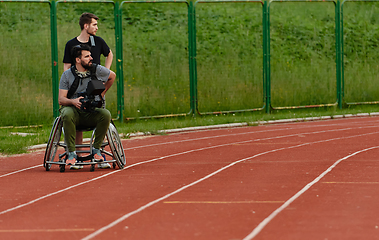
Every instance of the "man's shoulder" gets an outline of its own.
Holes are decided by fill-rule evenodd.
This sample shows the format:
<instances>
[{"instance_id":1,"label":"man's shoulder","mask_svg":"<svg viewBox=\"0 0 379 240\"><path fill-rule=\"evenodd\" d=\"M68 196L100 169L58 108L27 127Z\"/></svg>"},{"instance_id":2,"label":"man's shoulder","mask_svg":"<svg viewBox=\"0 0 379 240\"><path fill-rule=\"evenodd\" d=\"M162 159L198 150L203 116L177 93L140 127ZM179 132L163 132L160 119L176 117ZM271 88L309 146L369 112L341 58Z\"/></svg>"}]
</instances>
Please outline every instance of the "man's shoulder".
<instances>
[{"instance_id":1,"label":"man's shoulder","mask_svg":"<svg viewBox=\"0 0 379 240\"><path fill-rule=\"evenodd\" d=\"M59 85L59 89L68 90L69 90L70 85L72 84L75 79L74 75L72 73L70 68L62 73Z\"/></svg>"},{"instance_id":2,"label":"man's shoulder","mask_svg":"<svg viewBox=\"0 0 379 240\"><path fill-rule=\"evenodd\" d=\"M73 73L72 72L71 68L70 68L66 70L65 70L62 75L62 77L67 78L65 79L74 78L75 77Z\"/></svg>"},{"instance_id":3,"label":"man's shoulder","mask_svg":"<svg viewBox=\"0 0 379 240\"><path fill-rule=\"evenodd\" d=\"M98 78L100 78L99 80L103 81L107 81L108 76L109 78L110 71L109 69L103 66L98 64L96 67L96 73L95 73Z\"/></svg>"},{"instance_id":4,"label":"man's shoulder","mask_svg":"<svg viewBox=\"0 0 379 240\"><path fill-rule=\"evenodd\" d=\"M92 36L96 39L98 39L103 41L105 40L100 37L101 36L94 35Z\"/></svg>"},{"instance_id":5,"label":"man's shoulder","mask_svg":"<svg viewBox=\"0 0 379 240\"><path fill-rule=\"evenodd\" d=\"M99 64L96 64L96 72L100 72L109 71L109 69Z\"/></svg>"},{"instance_id":6,"label":"man's shoulder","mask_svg":"<svg viewBox=\"0 0 379 240\"><path fill-rule=\"evenodd\" d=\"M75 37L73 38L68 41L67 40L66 46L70 46L77 45L79 44L79 40L78 42L77 37Z\"/></svg>"},{"instance_id":7,"label":"man's shoulder","mask_svg":"<svg viewBox=\"0 0 379 240\"><path fill-rule=\"evenodd\" d=\"M93 36L95 40L95 42L107 45L104 39L98 36Z\"/></svg>"}]
</instances>

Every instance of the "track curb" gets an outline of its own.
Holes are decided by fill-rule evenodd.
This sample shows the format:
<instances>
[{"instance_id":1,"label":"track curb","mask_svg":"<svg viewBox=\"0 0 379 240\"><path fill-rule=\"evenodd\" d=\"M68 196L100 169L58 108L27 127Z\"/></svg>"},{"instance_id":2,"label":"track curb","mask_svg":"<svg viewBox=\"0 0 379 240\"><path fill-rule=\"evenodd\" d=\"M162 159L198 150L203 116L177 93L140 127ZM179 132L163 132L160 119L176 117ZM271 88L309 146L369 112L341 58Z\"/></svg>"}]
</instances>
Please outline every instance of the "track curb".
<instances>
[{"instance_id":1,"label":"track curb","mask_svg":"<svg viewBox=\"0 0 379 240\"><path fill-rule=\"evenodd\" d=\"M373 113L367 113L349 114L328 116L299 118L283 119L276 120L260 121L249 122L237 123L223 124L204 126L190 127L173 129L161 130L156 131L159 134L165 134L186 132L203 130L207 130L238 127L267 125L287 123L302 122L312 121L327 120L346 118L359 117L374 117L379 116L379 112L375 112ZM125 137L129 138L136 137L156 135L156 134L149 132L138 132L136 133L120 134L121 137ZM46 148L46 143L44 144L40 144L28 147L28 150L36 150ZM89 137L88 139L83 139L84 143L90 141Z\"/></svg>"}]
</instances>

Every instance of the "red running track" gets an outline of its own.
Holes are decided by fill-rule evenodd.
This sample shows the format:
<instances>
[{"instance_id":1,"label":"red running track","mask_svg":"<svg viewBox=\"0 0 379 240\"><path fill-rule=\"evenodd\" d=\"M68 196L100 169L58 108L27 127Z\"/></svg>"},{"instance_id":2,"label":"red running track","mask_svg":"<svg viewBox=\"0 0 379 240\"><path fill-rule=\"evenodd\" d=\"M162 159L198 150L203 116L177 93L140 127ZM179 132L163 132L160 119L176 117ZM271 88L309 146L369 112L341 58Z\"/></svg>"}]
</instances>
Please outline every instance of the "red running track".
<instances>
[{"instance_id":1,"label":"red running track","mask_svg":"<svg viewBox=\"0 0 379 240\"><path fill-rule=\"evenodd\" d=\"M128 163L124 170L100 169L90 172L88 166L81 170L67 170L61 174L57 165L48 172L42 167L44 151L21 155L0 158L0 239L153 239L157 240L178 239L231 240L246 239L379 239L379 161L379 118L375 117L353 118L203 131L132 139L123 141Z\"/></svg>"}]
</instances>

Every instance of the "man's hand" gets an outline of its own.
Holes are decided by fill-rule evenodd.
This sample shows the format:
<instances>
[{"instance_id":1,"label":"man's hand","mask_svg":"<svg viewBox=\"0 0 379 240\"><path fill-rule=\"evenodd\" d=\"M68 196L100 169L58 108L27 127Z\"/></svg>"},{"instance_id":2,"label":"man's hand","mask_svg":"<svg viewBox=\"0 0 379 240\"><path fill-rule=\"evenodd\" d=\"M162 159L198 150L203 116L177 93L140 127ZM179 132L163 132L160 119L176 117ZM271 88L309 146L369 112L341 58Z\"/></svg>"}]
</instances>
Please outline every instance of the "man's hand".
<instances>
[{"instance_id":1,"label":"man's hand","mask_svg":"<svg viewBox=\"0 0 379 240\"><path fill-rule=\"evenodd\" d=\"M81 96L75 99L68 99L67 96L68 90L59 89L59 93L58 100L59 104L63 106L68 106L72 105L79 109L81 108L82 102L81 104L80 99L85 98Z\"/></svg>"},{"instance_id":2,"label":"man's hand","mask_svg":"<svg viewBox=\"0 0 379 240\"><path fill-rule=\"evenodd\" d=\"M72 99L72 106L73 104L76 108L80 109L82 104L80 101L80 99L85 98L83 97L78 97L80 98Z\"/></svg>"}]
</instances>

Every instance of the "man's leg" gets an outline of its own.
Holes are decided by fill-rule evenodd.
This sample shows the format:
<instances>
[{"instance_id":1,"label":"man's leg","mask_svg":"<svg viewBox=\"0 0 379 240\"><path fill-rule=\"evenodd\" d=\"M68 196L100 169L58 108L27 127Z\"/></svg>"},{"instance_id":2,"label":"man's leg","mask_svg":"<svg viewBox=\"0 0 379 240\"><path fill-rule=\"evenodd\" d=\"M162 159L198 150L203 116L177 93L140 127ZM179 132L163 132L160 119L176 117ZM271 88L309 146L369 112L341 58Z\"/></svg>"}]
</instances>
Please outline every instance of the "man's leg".
<instances>
[{"instance_id":1,"label":"man's leg","mask_svg":"<svg viewBox=\"0 0 379 240\"><path fill-rule=\"evenodd\" d=\"M83 144L83 132L79 131L77 131L76 134L75 142L78 146L79 145ZM77 151L82 150L82 148L78 148L76 149ZM81 156L81 153L77 153L78 156Z\"/></svg>"},{"instance_id":2,"label":"man's leg","mask_svg":"<svg viewBox=\"0 0 379 240\"><path fill-rule=\"evenodd\" d=\"M96 111L97 113L95 117L94 116L94 121L97 123L95 133L94 148L99 149L100 149L101 146L104 139L106 135L107 130L108 130L111 119L111 115L109 111L106 109L100 108Z\"/></svg>"},{"instance_id":3,"label":"man's leg","mask_svg":"<svg viewBox=\"0 0 379 240\"><path fill-rule=\"evenodd\" d=\"M75 150L75 146L76 126L79 118L79 114L76 110L75 107L67 106L61 108L60 113L61 111L61 119L62 117L64 131L65 141L67 145L68 151L68 158L66 162L67 163L75 164L77 156L76 155Z\"/></svg>"},{"instance_id":4,"label":"man's leg","mask_svg":"<svg viewBox=\"0 0 379 240\"><path fill-rule=\"evenodd\" d=\"M93 146L94 147L93 151L95 160L100 161L104 160L103 159L100 150L102 144L109 126L111 120L111 116L110 112L106 109L100 108L96 108L95 112L87 113L85 119L80 120L84 122L80 123L87 125L85 126L96 127L95 134L95 138ZM99 168L110 168L111 166L107 163L99 163Z\"/></svg>"}]
</instances>

